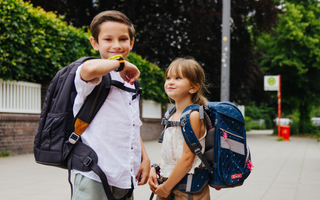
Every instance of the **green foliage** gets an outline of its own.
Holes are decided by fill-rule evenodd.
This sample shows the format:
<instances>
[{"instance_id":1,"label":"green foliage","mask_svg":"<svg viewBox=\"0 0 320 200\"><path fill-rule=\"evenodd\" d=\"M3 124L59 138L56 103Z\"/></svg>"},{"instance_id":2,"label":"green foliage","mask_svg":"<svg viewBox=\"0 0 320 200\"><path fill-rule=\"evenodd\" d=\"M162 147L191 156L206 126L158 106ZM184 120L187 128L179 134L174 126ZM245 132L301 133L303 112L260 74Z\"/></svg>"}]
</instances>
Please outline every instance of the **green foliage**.
<instances>
[{"instance_id":1,"label":"green foliage","mask_svg":"<svg viewBox=\"0 0 320 200\"><path fill-rule=\"evenodd\" d=\"M289 124L290 128L290 135L299 135L299 121L294 121Z\"/></svg>"},{"instance_id":2,"label":"green foliage","mask_svg":"<svg viewBox=\"0 0 320 200\"><path fill-rule=\"evenodd\" d=\"M278 141L284 141L283 137L281 137L276 140Z\"/></svg>"},{"instance_id":3,"label":"green foliage","mask_svg":"<svg viewBox=\"0 0 320 200\"><path fill-rule=\"evenodd\" d=\"M245 126L246 131L251 131L252 127L251 129L251 120L252 122L251 118L246 116L245 118L244 116Z\"/></svg>"},{"instance_id":4,"label":"green foliage","mask_svg":"<svg viewBox=\"0 0 320 200\"><path fill-rule=\"evenodd\" d=\"M320 105L320 84L319 80L320 74L320 8L317 1L304 1L304 4L299 4L285 3L283 9L284 13L279 15L279 20L277 26L271 34L266 34L258 39L258 49L262 51L264 56L260 58L261 67L269 74L275 75L280 74L282 88L281 92L282 100L281 110L286 114L291 113L295 110L299 110L299 132L310 132L309 128L312 127L311 118L310 114L313 108Z\"/></svg>"},{"instance_id":5,"label":"green foliage","mask_svg":"<svg viewBox=\"0 0 320 200\"><path fill-rule=\"evenodd\" d=\"M315 107L312 109L311 116L312 117L320 117L320 107Z\"/></svg>"},{"instance_id":6,"label":"green foliage","mask_svg":"<svg viewBox=\"0 0 320 200\"><path fill-rule=\"evenodd\" d=\"M139 80L140 80L142 88L143 88L143 93L142 98L144 99L153 100L157 102L165 103L168 100L165 93L164 88L165 75L165 71L157 66L158 65L153 64L146 60L142 59L142 57L132 52L125 58L130 62L136 65L139 69L141 73Z\"/></svg>"},{"instance_id":7,"label":"green foliage","mask_svg":"<svg viewBox=\"0 0 320 200\"><path fill-rule=\"evenodd\" d=\"M207 80L212 86L210 89L211 93L207 95L209 100L216 101L220 100L221 68L221 47L222 1L204 0L198 0L194 1L186 0L111 0L106 1L100 0L54 0L24 0L30 1L35 5L40 6L48 11L56 11L60 14L65 15L67 22L77 27L88 26L95 15L104 10L118 10L126 14L135 25L136 31L134 51L143 57L156 64L161 68L167 68L174 58L184 56L193 56L203 67L207 75ZM243 1L231 1L231 13L232 21L230 24L231 28L230 71L230 101L240 104L245 104L252 101L261 102L267 102L269 99L268 93L263 91L263 73L254 61L256 54L253 48L253 43L248 32L248 26L252 27L252 32L255 36L260 34L264 30L270 30L271 25L275 24L279 10L275 5L274 0L247 0Z\"/></svg>"},{"instance_id":8,"label":"green foliage","mask_svg":"<svg viewBox=\"0 0 320 200\"><path fill-rule=\"evenodd\" d=\"M7 80L16 80L43 83L49 83L58 70L83 56L99 56L98 52L94 51L89 41L90 33L83 28L79 29L67 25L62 16L58 16L52 12L46 12L40 8L34 8L29 3L25 3L21 0L0 0L0 78ZM145 60L140 56L131 52L127 59L138 67L141 72L140 78L143 89L143 99L154 100L158 102L165 103L167 100L163 87L164 83L164 70L153 64Z\"/></svg>"},{"instance_id":9,"label":"green foliage","mask_svg":"<svg viewBox=\"0 0 320 200\"><path fill-rule=\"evenodd\" d=\"M254 119L256 120L251 120L251 129L260 130L264 130L266 129L266 125L265 120L261 123L260 119Z\"/></svg>"},{"instance_id":10,"label":"green foliage","mask_svg":"<svg viewBox=\"0 0 320 200\"><path fill-rule=\"evenodd\" d=\"M89 35L87 31L70 26L63 21L64 17L58 17L54 12L46 12L40 8L34 8L29 3L25 3L21 0L0 0L0 78L5 80L10 79L43 83L50 81L58 70L80 57L91 55L97 55L92 48L88 39Z\"/></svg>"},{"instance_id":11,"label":"green foliage","mask_svg":"<svg viewBox=\"0 0 320 200\"><path fill-rule=\"evenodd\" d=\"M6 151L1 151L0 153L0 157L9 157L10 156L10 152Z\"/></svg>"},{"instance_id":12,"label":"green foliage","mask_svg":"<svg viewBox=\"0 0 320 200\"><path fill-rule=\"evenodd\" d=\"M300 114L298 111L294 111L293 114L287 116L291 119L291 121L289 125L291 127L290 130L290 135L301 135L316 134L318 131L318 127L316 127L310 120L310 122L308 121L307 123L303 121L301 123ZM302 125L304 126L301 126Z\"/></svg>"},{"instance_id":13,"label":"green foliage","mask_svg":"<svg viewBox=\"0 0 320 200\"><path fill-rule=\"evenodd\" d=\"M263 119L265 120L264 127L267 129L271 129L272 127L272 121L276 116L276 108L268 106L265 104L261 104L260 106L256 106L254 102L250 105L245 106L245 114L252 119L258 120L259 119ZM253 123L252 128L257 127L253 125L256 122L251 122ZM257 122L259 128L259 122Z\"/></svg>"}]
</instances>

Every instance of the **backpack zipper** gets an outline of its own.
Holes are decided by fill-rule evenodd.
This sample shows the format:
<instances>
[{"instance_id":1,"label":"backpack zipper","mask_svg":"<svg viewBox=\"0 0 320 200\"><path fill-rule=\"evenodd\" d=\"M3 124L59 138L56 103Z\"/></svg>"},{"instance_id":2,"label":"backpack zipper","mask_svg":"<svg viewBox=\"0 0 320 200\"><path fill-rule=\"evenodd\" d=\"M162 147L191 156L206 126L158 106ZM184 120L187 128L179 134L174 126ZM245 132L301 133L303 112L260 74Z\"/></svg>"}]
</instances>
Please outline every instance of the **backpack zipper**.
<instances>
[{"instance_id":1,"label":"backpack zipper","mask_svg":"<svg viewBox=\"0 0 320 200\"><path fill-rule=\"evenodd\" d=\"M250 151L248 145L246 145L247 149L246 162L245 160L244 168L246 167L250 169L251 172L253 166L250 160L249 161L249 157ZM231 135L239 138L244 139L243 137L237 135L225 130L221 128L219 129L222 131L224 132L222 133L227 133ZM227 137L223 136L225 139L226 141L226 138Z\"/></svg>"},{"instance_id":2,"label":"backpack zipper","mask_svg":"<svg viewBox=\"0 0 320 200\"><path fill-rule=\"evenodd\" d=\"M249 160L249 158L250 150L248 146L247 147L247 154L245 166L246 167L251 170L249 171L252 171L252 169L254 166L252 164L251 160Z\"/></svg>"},{"instance_id":3,"label":"backpack zipper","mask_svg":"<svg viewBox=\"0 0 320 200\"><path fill-rule=\"evenodd\" d=\"M224 132L239 138L244 139L243 137L237 135L225 130L221 128L219 129Z\"/></svg>"}]
</instances>

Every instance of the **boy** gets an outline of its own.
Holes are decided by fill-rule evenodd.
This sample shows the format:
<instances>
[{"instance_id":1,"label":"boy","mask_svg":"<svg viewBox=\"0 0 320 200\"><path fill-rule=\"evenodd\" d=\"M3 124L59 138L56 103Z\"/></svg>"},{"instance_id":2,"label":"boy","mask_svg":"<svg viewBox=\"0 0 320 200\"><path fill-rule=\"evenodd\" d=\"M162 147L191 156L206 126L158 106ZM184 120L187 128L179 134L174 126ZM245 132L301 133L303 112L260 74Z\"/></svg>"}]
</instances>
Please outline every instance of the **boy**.
<instances>
[{"instance_id":1,"label":"boy","mask_svg":"<svg viewBox=\"0 0 320 200\"><path fill-rule=\"evenodd\" d=\"M142 124L139 117L139 98L132 99L133 93L111 86L109 95L91 123L84 132L81 137L83 142L95 150L98 156L98 164L106 175L112 192L116 199L122 198L133 199L131 195L130 189L147 182L150 168L150 162L140 136L140 127ZM130 62L122 60L108 60L108 58L121 54L124 59L132 49L134 42L134 28L132 23L123 13L116 11L105 11L95 16L92 21L90 27L91 34L90 41L94 49L100 53L101 59L93 59L85 62L76 70L75 85L77 92L73 110L75 116L81 107L85 99L100 82L103 76L110 72L111 79L122 82L126 87L135 88L133 84L140 74L138 68ZM76 175L74 185L75 187L73 196L73 200L107 200L100 178L93 171L87 172L73 170Z\"/></svg>"}]
</instances>

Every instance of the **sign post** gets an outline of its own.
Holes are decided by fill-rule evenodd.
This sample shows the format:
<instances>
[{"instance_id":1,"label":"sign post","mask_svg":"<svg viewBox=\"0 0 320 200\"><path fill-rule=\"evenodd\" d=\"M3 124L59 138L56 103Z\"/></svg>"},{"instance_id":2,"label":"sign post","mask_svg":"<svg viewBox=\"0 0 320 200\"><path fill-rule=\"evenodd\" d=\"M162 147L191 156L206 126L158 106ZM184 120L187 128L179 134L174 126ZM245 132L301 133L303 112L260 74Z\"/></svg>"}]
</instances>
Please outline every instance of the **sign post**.
<instances>
[{"instance_id":1,"label":"sign post","mask_svg":"<svg viewBox=\"0 0 320 200\"><path fill-rule=\"evenodd\" d=\"M278 138L280 138L280 127L281 109L281 75L276 75L278 76L264 76L264 90L267 91L278 91Z\"/></svg>"},{"instance_id":2,"label":"sign post","mask_svg":"<svg viewBox=\"0 0 320 200\"><path fill-rule=\"evenodd\" d=\"M279 76L279 82L278 97L278 138L280 138L280 126L281 110L281 75L277 75Z\"/></svg>"},{"instance_id":3,"label":"sign post","mask_svg":"<svg viewBox=\"0 0 320 200\"><path fill-rule=\"evenodd\" d=\"M231 9L230 0L223 0L223 6L222 27L222 35L221 64L221 95L220 97L221 101L229 101L229 97L230 77L230 17Z\"/></svg>"}]
</instances>

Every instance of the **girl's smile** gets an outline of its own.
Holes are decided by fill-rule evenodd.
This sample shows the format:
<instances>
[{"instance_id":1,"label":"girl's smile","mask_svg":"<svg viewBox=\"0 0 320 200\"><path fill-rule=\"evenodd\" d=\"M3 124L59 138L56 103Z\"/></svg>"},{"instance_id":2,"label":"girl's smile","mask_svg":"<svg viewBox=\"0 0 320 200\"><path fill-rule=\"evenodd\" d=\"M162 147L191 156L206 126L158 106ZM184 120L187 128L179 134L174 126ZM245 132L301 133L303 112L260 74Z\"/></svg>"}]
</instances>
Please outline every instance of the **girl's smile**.
<instances>
[{"instance_id":1,"label":"girl's smile","mask_svg":"<svg viewBox=\"0 0 320 200\"><path fill-rule=\"evenodd\" d=\"M174 74L169 73L165 82L165 90L168 96L174 100L177 101L177 100L185 98L188 95L192 96L191 95L189 92L192 87L189 80L187 78Z\"/></svg>"}]
</instances>

